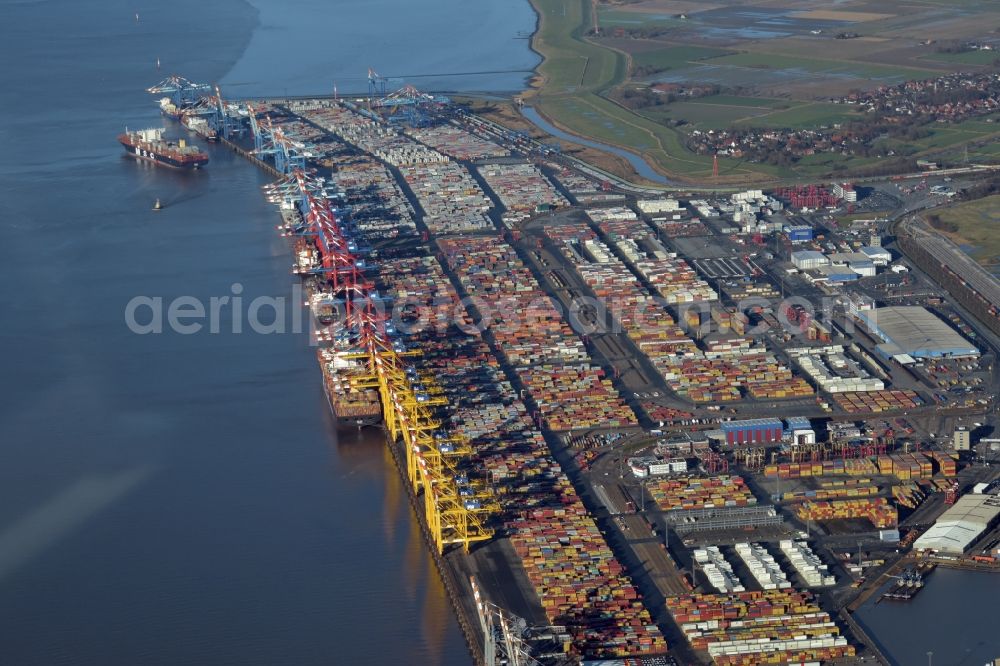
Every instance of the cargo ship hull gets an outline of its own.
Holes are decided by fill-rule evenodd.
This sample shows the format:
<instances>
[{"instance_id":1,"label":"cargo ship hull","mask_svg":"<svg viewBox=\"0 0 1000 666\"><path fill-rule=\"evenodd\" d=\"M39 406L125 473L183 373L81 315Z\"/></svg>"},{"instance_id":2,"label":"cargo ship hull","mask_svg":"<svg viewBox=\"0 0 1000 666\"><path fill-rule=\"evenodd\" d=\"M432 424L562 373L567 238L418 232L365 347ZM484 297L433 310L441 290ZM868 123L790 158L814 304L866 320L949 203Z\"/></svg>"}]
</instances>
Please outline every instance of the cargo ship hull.
<instances>
[{"instance_id":1,"label":"cargo ship hull","mask_svg":"<svg viewBox=\"0 0 1000 666\"><path fill-rule=\"evenodd\" d=\"M197 169L207 164L208 160L193 163L187 162L180 162L168 156L149 151L144 151L138 146L133 147L123 143L125 147L126 154L136 159L154 163L172 168L184 170L190 170Z\"/></svg>"},{"instance_id":2,"label":"cargo ship hull","mask_svg":"<svg viewBox=\"0 0 1000 666\"><path fill-rule=\"evenodd\" d=\"M138 160L143 160L176 169L197 169L207 164L209 160L208 155L195 147L185 145L183 141L178 144L162 140L162 129L152 129L135 132L127 132L117 137L128 155Z\"/></svg>"},{"instance_id":3,"label":"cargo ship hull","mask_svg":"<svg viewBox=\"0 0 1000 666\"><path fill-rule=\"evenodd\" d=\"M380 407L375 410L363 407L358 408L342 404L340 398L330 387L329 382L323 381L324 391L338 430L345 430L358 429L371 426L376 426L382 422L382 415Z\"/></svg>"},{"instance_id":4,"label":"cargo ship hull","mask_svg":"<svg viewBox=\"0 0 1000 666\"><path fill-rule=\"evenodd\" d=\"M371 389L363 391L345 390L342 382L338 382L324 357L321 349L318 353L322 370L324 391L338 430L359 429L364 427L378 425L382 420L381 404L377 392Z\"/></svg>"}]
</instances>

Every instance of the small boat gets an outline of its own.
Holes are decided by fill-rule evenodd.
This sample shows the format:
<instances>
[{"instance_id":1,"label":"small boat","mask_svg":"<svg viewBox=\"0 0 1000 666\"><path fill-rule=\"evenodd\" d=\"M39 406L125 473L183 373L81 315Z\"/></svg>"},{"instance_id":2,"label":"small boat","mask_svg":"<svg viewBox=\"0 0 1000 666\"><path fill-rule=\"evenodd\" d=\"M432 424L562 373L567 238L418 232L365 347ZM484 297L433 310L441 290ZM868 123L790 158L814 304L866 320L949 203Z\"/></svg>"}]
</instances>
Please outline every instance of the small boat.
<instances>
[{"instance_id":1,"label":"small boat","mask_svg":"<svg viewBox=\"0 0 1000 666\"><path fill-rule=\"evenodd\" d=\"M153 210L161 210L162 208L161 200L158 198L154 201Z\"/></svg>"}]
</instances>

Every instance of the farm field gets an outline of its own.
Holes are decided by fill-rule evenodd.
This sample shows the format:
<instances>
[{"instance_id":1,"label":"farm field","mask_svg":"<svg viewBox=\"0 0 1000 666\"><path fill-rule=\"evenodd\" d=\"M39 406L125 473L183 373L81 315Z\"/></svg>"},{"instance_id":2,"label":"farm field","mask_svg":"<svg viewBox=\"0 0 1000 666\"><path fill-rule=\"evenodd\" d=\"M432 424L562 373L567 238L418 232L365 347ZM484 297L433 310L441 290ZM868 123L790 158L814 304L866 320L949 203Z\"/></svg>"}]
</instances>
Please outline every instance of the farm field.
<instances>
[{"instance_id":1,"label":"farm field","mask_svg":"<svg viewBox=\"0 0 1000 666\"><path fill-rule=\"evenodd\" d=\"M677 0L652 0L623 4L598 0L599 32L595 34L590 0L531 0L541 18L533 45L545 58L524 101L562 130L636 152L668 177L695 182L712 176L712 157L691 152L686 145L688 132L732 127L790 129L831 127L862 117L852 106L828 101L854 90L930 78L975 65L967 52L954 58L918 45L918 28L952 17L942 28L942 35L968 34L970 40L991 20L1000 25L1000 8L959 2L950 7L932 2L846 0L833 9L821 0L805 0L788 9L773 0L756 5L726 5ZM721 157L719 185L825 177L871 166L875 160L826 152L802 157L794 164L780 167ZM934 154L994 135L994 126L977 120L964 124L927 127L927 135L904 146L887 139L883 145L901 155ZM629 100L620 96L625 86L641 92L647 86L669 95L670 103ZM692 96L685 88L715 86L720 95ZM838 39L834 36L849 29L854 38ZM627 101L629 109L609 98ZM987 147L979 154L993 154Z\"/></svg>"},{"instance_id":2,"label":"farm field","mask_svg":"<svg viewBox=\"0 0 1000 666\"><path fill-rule=\"evenodd\" d=\"M934 227L951 237L958 244L965 247L971 256L982 264L995 264L1000 262L1000 194L956 205L939 210L936 214L940 221L931 220Z\"/></svg>"}]
</instances>

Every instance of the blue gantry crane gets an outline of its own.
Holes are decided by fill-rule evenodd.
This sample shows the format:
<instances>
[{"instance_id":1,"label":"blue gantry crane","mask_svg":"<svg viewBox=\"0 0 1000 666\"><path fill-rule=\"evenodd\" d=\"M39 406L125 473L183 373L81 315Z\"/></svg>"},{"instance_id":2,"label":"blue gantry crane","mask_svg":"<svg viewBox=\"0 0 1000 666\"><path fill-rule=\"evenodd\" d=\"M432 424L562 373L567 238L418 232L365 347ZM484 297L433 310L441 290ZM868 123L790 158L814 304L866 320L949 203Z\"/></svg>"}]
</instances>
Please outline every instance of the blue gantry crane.
<instances>
[{"instance_id":1,"label":"blue gantry crane","mask_svg":"<svg viewBox=\"0 0 1000 666\"><path fill-rule=\"evenodd\" d=\"M151 94L166 95L176 107L181 108L193 105L203 98L211 94L212 90L210 84L195 83L183 77L176 75L171 76L146 90Z\"/></svg>"},{"instance_id":2,"label":"blue gantry crane","mask_svg":"<svg viewBox=\"0 0 1000 666\"><path fill-rule=\"evenodd\" d=\"M254 138L254 154L260 159L270 158L273 162L276 170L284 174L289 174L297 170L305 170L306 145L301 142L295 141L285 133L281 127L274 127L269 116L265 115L258 119L256 111L253 106L248 104L247 108L250 125Z\"/></svg>"}]
</instances>

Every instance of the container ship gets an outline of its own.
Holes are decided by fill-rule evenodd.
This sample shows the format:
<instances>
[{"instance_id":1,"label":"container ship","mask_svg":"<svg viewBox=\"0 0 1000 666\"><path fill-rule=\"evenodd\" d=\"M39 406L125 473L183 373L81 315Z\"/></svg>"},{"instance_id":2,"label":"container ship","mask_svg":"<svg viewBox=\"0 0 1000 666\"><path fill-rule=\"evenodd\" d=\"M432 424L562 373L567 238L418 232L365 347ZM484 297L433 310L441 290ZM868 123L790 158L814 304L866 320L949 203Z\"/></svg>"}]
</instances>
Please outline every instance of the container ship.
<instances>
[{"instance_id":1,"label":"container ship","mask_svg":"<svg viewBox=\"0 0 1000 666\"><path fill-rule=\"evenodd\" d=\"M338 428L360 428L377 424L382 420L381 404L378 392L372 388L359 388L352 383L352 379L359 379L366 373L362 360L351 358L348 353L331 348L320 348L317 353L323 375L325 391Z\"/></svg>"},{"instance_id":2,"label":"container ship","mask_svg":"<svg viewBox=\"0 0 1000 666\"><path fill-rule=\"evenodd\" d=\"M181 118L181 122L188 130L193 132L210 142L214 142L220 140L217 131L209 125L208 121L200 115L191 113L186 113Z\"/></svg>"},{"instance_id":3,"label":"container ship","mask_svg":"<svg viewBox=\"0 0 1000 666\"><path fill-rule=\"evenodd\" d=\"M309 305L313 315L316 319L317 323L322 326L329 326L335 322L337 315L337 303L331 294L319 291L315 291L310 297Z\"/></svg>"},{"instance_id":4,"label":"container ship","mask_svg":"<svg viewBox=\"0 0 1000 666\"><path fill-rule=\"evenodd\" d=\"M160 109L163 115L174 120L181 120L183 112L182 108L175 105L169 97L162 97L159 102Z\"/></svg>"},{"instance_id":5,"label":"container ship","mask_svg":"<svg viewBox=\"0 0 1000 666\"><path fill-rule=\"evenodd\" d=\"M120 143L124 146L126 153L138 159L142 159L167 166L180 169L196 169L208 163L209 159L207 154L197 147L187 145L183 139L176 143L162 139L163 129L159 128L153 128L136 131L127 131L118 137Z\"/></svg>"}]
</instances>

